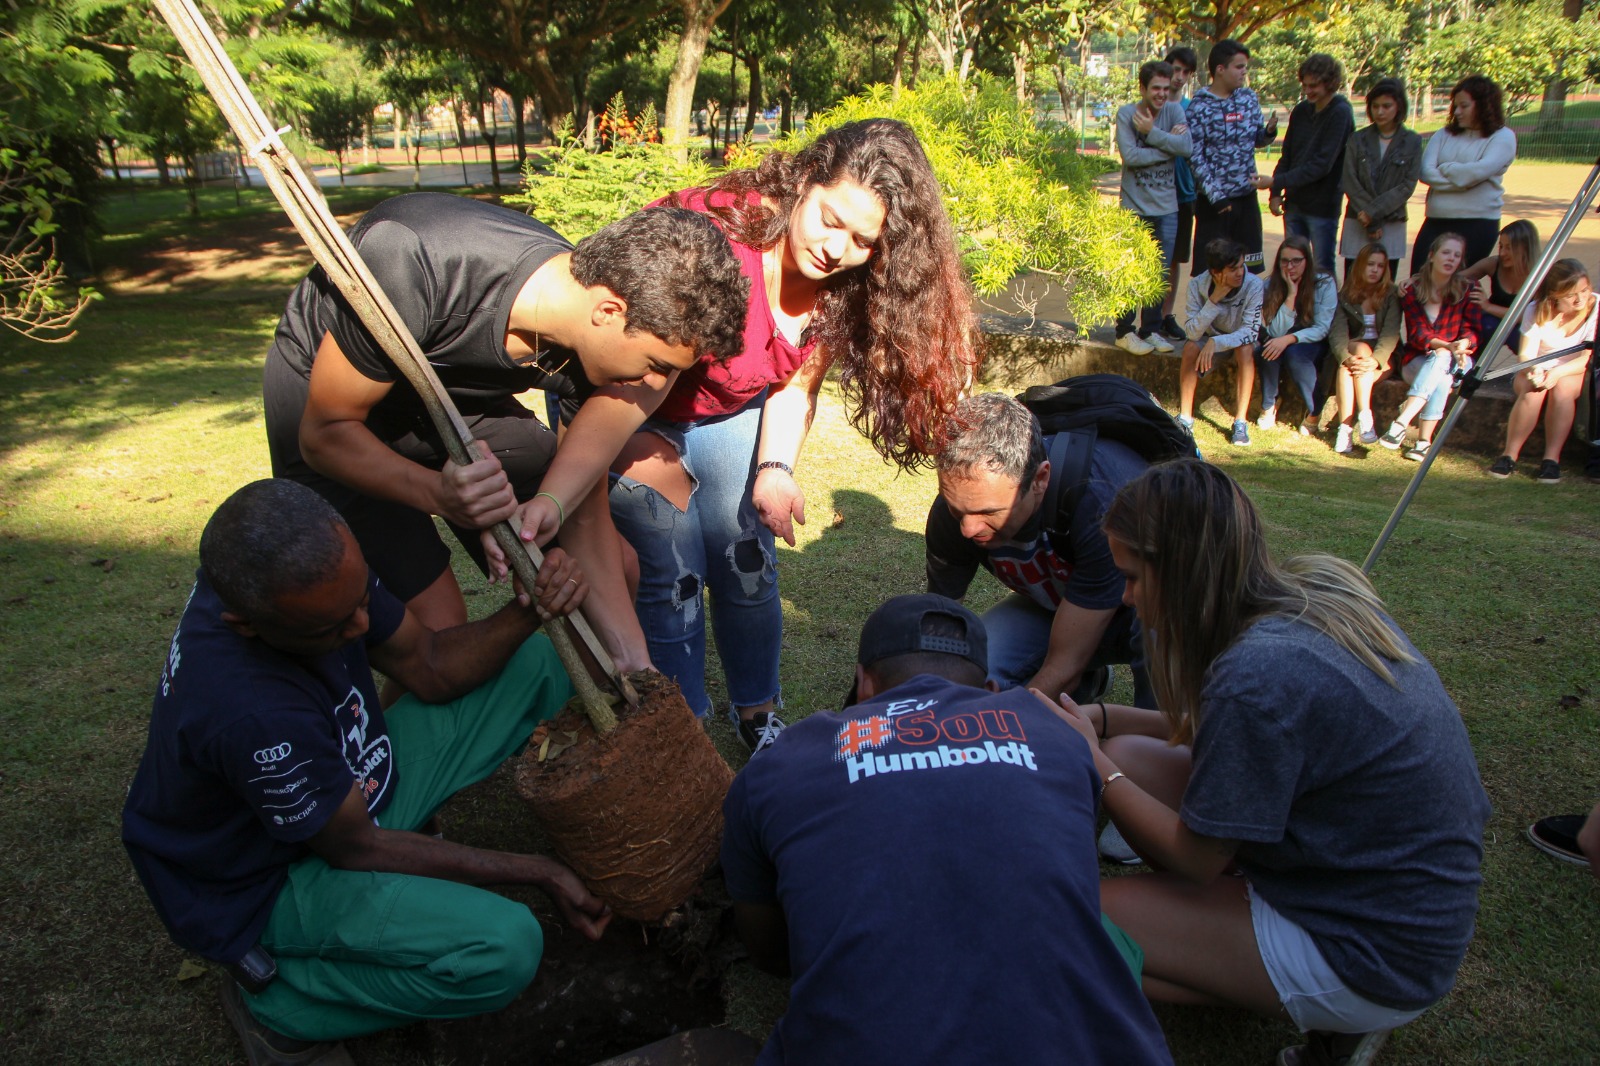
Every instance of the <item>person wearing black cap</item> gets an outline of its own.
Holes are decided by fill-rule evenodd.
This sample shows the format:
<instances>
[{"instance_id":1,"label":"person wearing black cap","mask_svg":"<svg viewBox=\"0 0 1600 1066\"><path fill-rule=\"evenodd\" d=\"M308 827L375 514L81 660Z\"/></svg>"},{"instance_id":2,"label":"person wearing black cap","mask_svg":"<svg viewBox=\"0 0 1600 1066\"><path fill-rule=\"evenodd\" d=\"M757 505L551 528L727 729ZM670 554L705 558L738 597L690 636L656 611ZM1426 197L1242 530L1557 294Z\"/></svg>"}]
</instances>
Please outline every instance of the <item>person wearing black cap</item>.
<instances>
[{"instance_id":1,"label":"person wearing black cap","mask_svg":"<svg viewBox=\"0 0 1600 1066\"><path fill-rule=\"evenodd\" d=\"M1163 1036L1139 987L1140 949L1100 915L1094 836L1099 784L1086 743L1033 693L988 687L988 636L976 615L949 598L927 594L895 597L876 609L862 630L853 688L841 712L820 711L786 729L769 751L739 772L726 799L722 864L739 931L757 966L793 978L788 1013L775 1025L759 1064L833 1062L1079 1062L1170 1063Z\"/></svg>"}]
</instances>

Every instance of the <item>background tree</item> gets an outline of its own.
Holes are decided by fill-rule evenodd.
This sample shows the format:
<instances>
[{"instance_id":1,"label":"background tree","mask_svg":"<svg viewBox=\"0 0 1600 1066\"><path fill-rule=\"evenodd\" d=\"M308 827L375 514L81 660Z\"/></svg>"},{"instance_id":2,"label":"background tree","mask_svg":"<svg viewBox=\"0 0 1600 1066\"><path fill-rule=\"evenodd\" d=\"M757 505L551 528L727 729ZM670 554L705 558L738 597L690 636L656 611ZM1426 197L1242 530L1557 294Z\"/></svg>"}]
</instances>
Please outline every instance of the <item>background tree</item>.
<instances>
[{"instance_id":1,"label":"background tree","mask_svg":"<svg viewBox=\"0 0 1600 1066\"><path fill-rule=\"evenodd\" d=\"M361 136L377 103L376 95L353 83L343 87L330 85L313 88L307 99L308 108L304 117L306 135L314 144L335 156L341 187L345 186L345 155L353 143Z\"/></svg>"}]
</instances>

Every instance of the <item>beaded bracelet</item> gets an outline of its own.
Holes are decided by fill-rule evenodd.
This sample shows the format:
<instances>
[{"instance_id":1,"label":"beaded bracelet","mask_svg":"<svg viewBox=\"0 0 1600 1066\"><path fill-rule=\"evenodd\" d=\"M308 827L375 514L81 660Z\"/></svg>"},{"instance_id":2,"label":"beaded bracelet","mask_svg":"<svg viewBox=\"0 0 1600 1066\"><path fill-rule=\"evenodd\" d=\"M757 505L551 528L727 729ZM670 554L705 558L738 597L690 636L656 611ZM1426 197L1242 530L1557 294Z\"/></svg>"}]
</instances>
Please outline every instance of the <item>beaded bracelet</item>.
<instances>
[{"instance_id":1,"label":"beaded bracelet","mask_svg":"<svg viewBox=\"0 0 1600 1066\"><path fill-rule=\"evenodd\" d=\"M794 473L793 468L789 465L783 462L774 460L760 462L757 467L758 472L769 469L777 469L781 470L792 477Z\"/></svg>"}]
</instances>

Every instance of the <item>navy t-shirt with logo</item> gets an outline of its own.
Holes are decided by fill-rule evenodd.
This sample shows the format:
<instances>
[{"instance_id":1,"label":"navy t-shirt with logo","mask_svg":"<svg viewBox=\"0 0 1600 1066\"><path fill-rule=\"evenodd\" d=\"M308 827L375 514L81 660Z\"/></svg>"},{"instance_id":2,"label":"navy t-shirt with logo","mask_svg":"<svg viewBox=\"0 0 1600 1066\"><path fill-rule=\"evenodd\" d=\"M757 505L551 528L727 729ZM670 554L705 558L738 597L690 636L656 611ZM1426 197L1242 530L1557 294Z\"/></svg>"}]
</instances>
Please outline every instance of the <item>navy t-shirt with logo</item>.
<instances>
[{"instance_id":1,"label":"navy t-shirt with logo","mask_svg":"<svg viewBox=\"0 0 1600 1066\"><path fill-rule=\"evenodd\" d=\"M369 574L369 629L363 638L315 659L295 658L233 631L222 619L223 604L202 574L198 579L170 647L153 706L148 744L128 794L123 821L123 841L156 909L179 945L210 959L231 963L258 940L291 862L310 854L305 842L322 829L358 782L375 818L388 803L397 779L390 742L368 660L367 647L388 641L403 620L405 607Z\"/></svg>"},{"instance_id":2,"label":"navy t-shirt with logo","mask_svg":"<svg viewBox=\"0 0 1600 1066\"><path fill-rule=\"evenodd\" d=\"M819 712L787 728L774 747L739 772L726 799L722 862L729 894L739 903L780 904L787 920L793 980L789 1008L763 1048L760 1063L939 1063L950 1066L1008 1063L1171 1063L1161 1031L1134 976L1100 923L1099 870L1094 840L1099 783L1086 742L1030 694L1017 688L997 695L924 674L844 713Z\"/></svg>"}]
</instances>

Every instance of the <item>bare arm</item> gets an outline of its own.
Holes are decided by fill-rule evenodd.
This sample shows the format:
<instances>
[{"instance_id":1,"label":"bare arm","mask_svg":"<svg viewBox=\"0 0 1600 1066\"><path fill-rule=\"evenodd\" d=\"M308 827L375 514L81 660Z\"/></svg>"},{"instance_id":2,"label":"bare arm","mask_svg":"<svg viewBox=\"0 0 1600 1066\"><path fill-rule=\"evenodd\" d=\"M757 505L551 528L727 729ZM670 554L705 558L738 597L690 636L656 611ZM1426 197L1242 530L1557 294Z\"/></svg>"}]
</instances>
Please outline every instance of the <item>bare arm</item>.
<instances>
[{"instance_id":1,"label":"bare arm","mask_svg":"<svg viewBox=\"0 0 1600 1066\"><path fill-rule=\"evenodd\" d=\"M525 884L540 887L557 903L568 923L592 940L600 937L610 920L610 908L594 897L571 870L550 858L474 848L412 832L382 829L373 823L359 786L355 785L328 823L308 843L313 852L337 869L410 874L476 885L499 884Z\"/></svg>"},{"instance_id":2,"label":"bare arm","mask_svg":"<svg viewBox=\"0 0 1600 1066\"><path fill-rule=\"evenodd\" d=\"M571 557L555 548L548 554L533 591L538 603L531 606L515 600L488 618L436 632L423 624L408 610L399 628L388 640L369 649L373 666L402 684L425 703L442 703L469 693L499 672L517 649L541 624L542 618L565 615L582 603L588 589L585 579Z\"/></svg>"},{"instance_id":3,"label":"bare arm","mask_svg":"<svg viewBox=\"0 0 1600 1066\"><path fill-rule=\"evenodd\" d=\"M374 381L356 370L330 334L325 334L313 363L307 402L300 424L299 443L306 461L317 471L368 496L398 502L423 512L439 515L467 528L485 528L510 516L515 506L513 491L497 459L487 457L464 467L450 462L439 472L402 457L369 430L365 421L375 405L393 388L392 383Z\"/></svg>"},{"instance_id":4,"label":"bare arm","mask_svg":"<svg viewBox=\"0 0 1600 1066\"><path fill-rule=\"evenodd\" d=\"M756 456L757 462L777 461L794 469L815 414L817 397L827 370L826 354L819 348L785 381L773 386L764 405L760 436ZM758 471L752 495L754 505L764 524L791 547L795 544L794 523L804 524L804 496L793 476L776 467Z\"/></svg>"},{"instance_id":5,"label":"bare arm","mask_svg":"<svg viewBox=\"0 0 1600 1066\"><path fill-rule=\"evenodd\" d=\"M1184 824L1177 813L1124 776L1104 786L1101 803L1129 844L1146 859L1197 884L1208 884L1226 869L1237 850L1238 842L1196 834ZM1100 749L1095 725L1079 707L1069 701L1059 706L1035 689L1034 694L1082 735L1090 745L1096 768L1103 782L1120 770Z\"/></svg>"},{"instance_id":6,"label":"bare arm","mask_svg":"<svg viewBox=\"0 0 1600 1066\"><path fill-rule=\"evenodd\" d=\"M1038 670L1027 686L1047 692L1070 693L1080 683L1083 671L1091 659L1115 613L1115 609L1093 610L1064 601L1057 607L1053 620L1046 654Z\"/></svg>"}]
</instances>

